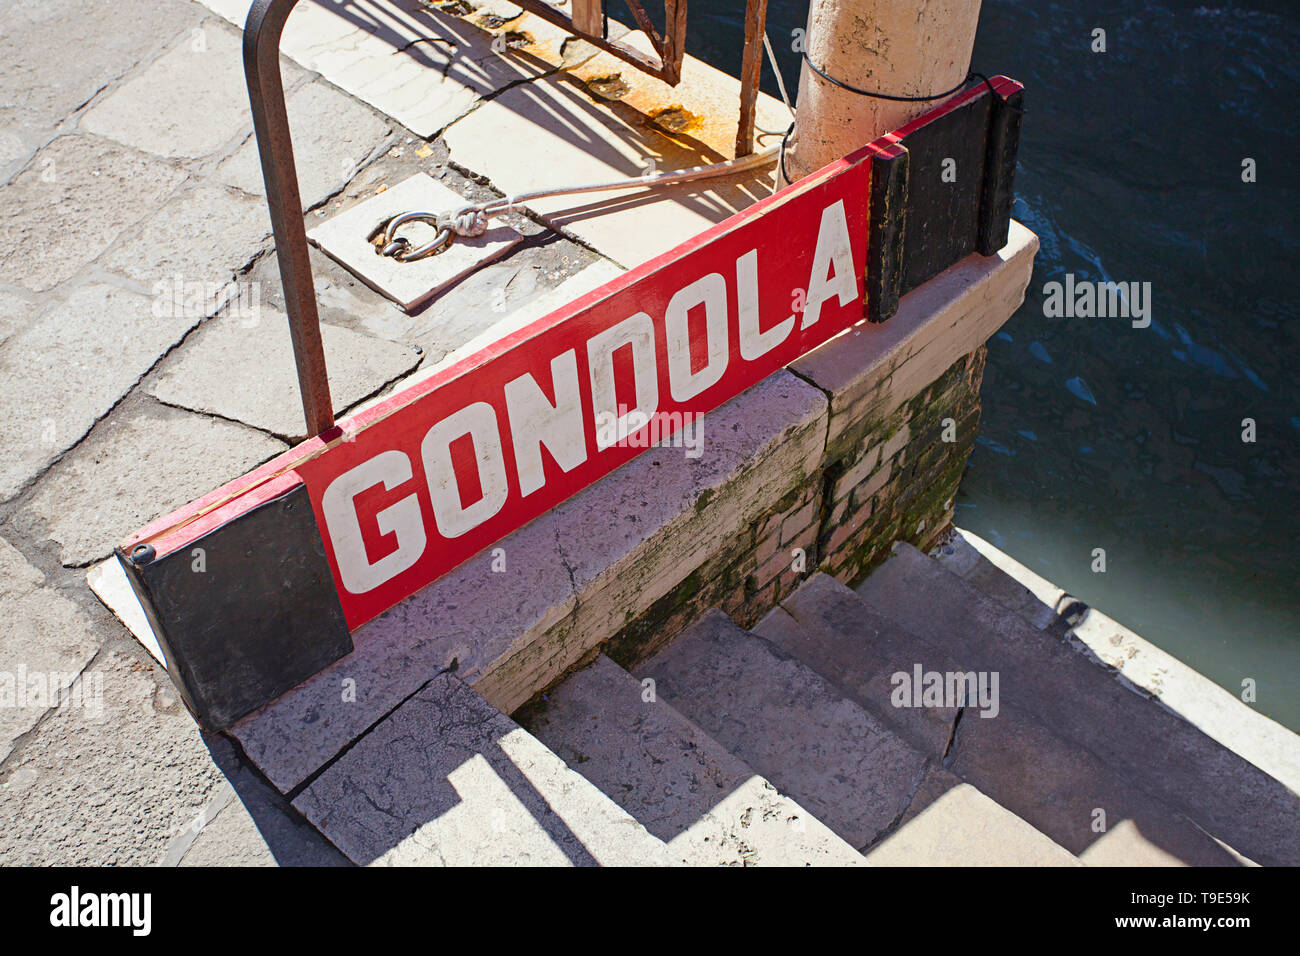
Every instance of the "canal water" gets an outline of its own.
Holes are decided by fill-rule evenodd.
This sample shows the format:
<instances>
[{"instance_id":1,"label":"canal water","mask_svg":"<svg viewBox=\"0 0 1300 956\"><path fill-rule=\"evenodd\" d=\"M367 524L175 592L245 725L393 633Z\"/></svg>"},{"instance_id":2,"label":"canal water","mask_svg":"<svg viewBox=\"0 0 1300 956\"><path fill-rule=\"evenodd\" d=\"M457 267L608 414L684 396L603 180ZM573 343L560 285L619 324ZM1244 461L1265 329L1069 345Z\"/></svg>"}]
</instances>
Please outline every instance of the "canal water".
<instances>
[{"instance_id":1,"label":"canal water","mask_svg":"<svg viewBox=\"0 0 1300 956\"><path fill-rule=\"evenodd\" d=\"M1253 684L1256 709L1300 732L1300 375L1300 297L1300 122L1300 6L1292 0L1237 3L985 0L973 62L975 71L1008 74L1027 86L1015 216L1039 235L1042 244L1025 304L989 344L980 436L957 502L957 522L1239 695ZM1044 307L1048 293L1069 274L1078 282L1150 283L1150 321L1062 315ZM743 33L742 0L690 0L688 50L723 70L738 74ZM792 31L805 26L807 1L770 0L768 29L793 98L800 60L792 50ZM1242 181L1253 164L1255 182Z\"/></svg>"}]
</instances>

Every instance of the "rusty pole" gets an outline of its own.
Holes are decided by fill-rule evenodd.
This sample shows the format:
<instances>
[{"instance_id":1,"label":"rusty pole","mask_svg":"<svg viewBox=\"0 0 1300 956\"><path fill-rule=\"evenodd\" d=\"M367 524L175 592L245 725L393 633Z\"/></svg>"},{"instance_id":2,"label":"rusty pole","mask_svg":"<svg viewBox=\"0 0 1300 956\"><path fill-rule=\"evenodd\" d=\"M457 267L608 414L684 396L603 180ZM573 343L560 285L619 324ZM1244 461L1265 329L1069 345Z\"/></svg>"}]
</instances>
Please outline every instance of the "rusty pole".
<instances>
[{"instance_id":1,"label":"rusty pole","mask_svg":"<svg viewBox=\"0 0 1300 956\"><path fill-rule=\"evenodd\" d=\"M247 17L243 40L243 60L285 300L308 436L315 436L335 426L297 177L290 135L279 58L280 39L285 22L298 0L256 0Z\"/></svg>"}]
</instances>

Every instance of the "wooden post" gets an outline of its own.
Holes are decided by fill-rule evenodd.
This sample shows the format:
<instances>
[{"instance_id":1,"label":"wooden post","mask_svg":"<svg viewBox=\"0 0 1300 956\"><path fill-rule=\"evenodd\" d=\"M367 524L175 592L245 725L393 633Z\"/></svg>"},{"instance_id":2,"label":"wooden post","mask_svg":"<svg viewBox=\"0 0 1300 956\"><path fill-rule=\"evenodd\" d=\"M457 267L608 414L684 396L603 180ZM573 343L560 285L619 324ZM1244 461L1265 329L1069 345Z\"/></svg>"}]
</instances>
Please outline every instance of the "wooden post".
<instances>
[{"instance_id":1,"label":"wooden post","mask_svg":"<svg viewBox=\"0 0 1300 956\"><path fill-rule=\"evenodd\" d=\"M601 36L603 32L603 0L572 0L572 22L575 29L590 35Z\"/></svg>"},{"instance_id":2,"label":"wooden post","mask_svg":"<svg viewBox=\"0 0 1300 956\"><path fill-rule=\"evenodd\" d=\"M840 82L863 90L899 96L931 96L957 86L969 71L981 0L933 0L919 5L913 0L812 0L804 40L808 56L819 69ZM803 62L797 104L796 128L786 158L787 174L795 181L943 102L943 98L914 102L901 102L853 93L823 78Z\"/></svg>"},{"instance_id":3,"label":"wooden post","mask_svg":"<svg viewBox=\"0 0 1300 956\"><path fill-rule=\"evenodd\" d=\"M736 158L753 153L755 110L762 70L764 51L763 41L767 6L767 0L747 0L745 23L745 40L741 71L740 115L735 151Z\"/></svg>"}]
</instances>

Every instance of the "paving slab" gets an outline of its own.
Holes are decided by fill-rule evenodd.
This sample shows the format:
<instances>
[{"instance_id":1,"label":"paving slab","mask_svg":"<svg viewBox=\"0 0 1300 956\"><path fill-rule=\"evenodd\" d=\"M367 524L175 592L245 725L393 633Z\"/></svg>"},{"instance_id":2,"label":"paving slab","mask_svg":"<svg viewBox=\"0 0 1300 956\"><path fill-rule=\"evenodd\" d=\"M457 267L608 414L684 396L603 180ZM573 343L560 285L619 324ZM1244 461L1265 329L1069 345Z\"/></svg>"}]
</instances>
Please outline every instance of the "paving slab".
<instances>
[{"instance_id":1,"label":"paving slab","mask_svg":"<svg viewBox=\"0 0 1300 956\"><path fill-rule=\"evenodd\" d=\"M226 310L211 321L149 380L148 391L162 402L244 423L295 443L307 437L287 317L268 306L253 316ZM327 363L332 399L340 412L418 366L421 356L414 348L323 324L321 332Z\"/></svg>"},{"instance_id":2,"label":"paving slab","mask_svg":"<svg viewBox=\"0 0 1300 956\"><path fill-rule=\"evenodd\" d=\"M663 700L649 693L642 683L602 654L592 664L572 674L520 719L524 726L567 763L636 818L652 834L667 843L674 858L686 865L858 865L860 854Z\"/></svg>"},{"instance_id":3,"label":"paving slab","mask_svg":"<svg viewBox=\"0 0 1300 956\"><path fill-rule=\"evenodd\" d=\"M104 268L143 284L159 299L154 312L202 319L214 313L227 298L237 294L229 285L269 243L271 225L264 203L229 189L207 184L176 193L129 237L120 242L100 260Z\"/></svg>"},{"instance_id":4,"label":"paving slab","mask_svg":"<svg viewBox=\"0 0 1300 956\"><path fill-rule=\"evenodd\" d=\"M666 863L663 845L624 811L526 732L449 673L434 678L324 772L296 798L293 805L355 863L366 865L641 865Z\"/></svg>"},{"instance_id":5,"label":"paving slab","mask_svg":"<svg viewBox=\"0 0 1300 956\"><path fill-rule=\"evenodd\" d=\"M478 11L477 22L440 11L414 0L374 0L365 4L328 5L301 2L286 22L281 49L287 56L394 119L423 138L429 138L474 107L480 99L514 83L547 73L564 63L564 32L507 4L488 4L502 7L510 21L485 30L491 10ZM241 26L248 11L239 12L227 1L208 0L207 5ZM496 33L520 35L499 53L492 45Z\"/></svg>"},{"instance_id":6,"label":"paving slab","mask_svg":"<svg viewBox=\"0 0 1300 956\"><path fill-rule=\"evenodd\" d=\"M244 426L141 400L100 422L87 438L43 476L13 519L16 525L33 537L47 537L59 545L60 560L66 566L85 566L108 555L114 546L131 532L240 475L288 448L283 442Z\"/></svg>"},{"instance_id":7,"label":"paving slab","mask_svg":"<svg viewBox=\"0 0 1300 956\"><path fill-rule=\"evenodd\" d=\"M696 149L653 127L624 119L587 93L583 85L564 73L514 87L485 103L445 131L444 137L457 163L488 177L507 196L548 187L600 182L714 162L721 158L707 150ZM536 200L526 205L553 227L576 236L627 269L668 250L774 191L774 166L753 172L650 191L638 188L605 193Z\"/></svg>"},{"instance_id":8,"label":"paving slab","mask_svg":"<svg viewBox=\"0 0 1300 956\"><path fill-rule=\"evenodd\" d=\"M14 297L0 307L16 309L12 317L15 330L0 346L0 378L6 383L0 391L0 439L7 451L0 466L0 499L12 497L85 436L99 419L112 409L159 358L186 335L200 319L168 310L159 316L155 299L108 283L94 282L75 288L41 314L40 303ZM64 387L51 387L62 374Z\"/></svg>"},{"instance_id":9,"label":"paving slab","mask_svg":"<svg viewBox=\"0 0 1300 956\"><path fill-rule=\"evenodd\" d=\"M873 866L972 867L1012 866L1025 867L1081 866L1080 861L1065 849L976 789L942 770L934 769L928 775L896 830L866 854L866 861Z\"/></svg>"},{"instance_id":10,"label":"paving slab","mask_svg":"<svg viewBox=\"0 0 1300 956\"><path fill-rule=\"evenodd\" d=\"M540 63L556 67L580 63L599 52L588 44L572 41L563 30L522 10L508 0L490 0L463 5L469 10L461 17L440 8L444 4L421 3L416 0L369 0L364 4L343 5L310 0L294 7L283 32L282 51L302 65L330 77L326 70L340 70L365 57L369 51L358 47L363 36L371 36L386 43L391 50L404 50L414 44L437 43L445 53L461 51L468 61L483 56L474 32L453 32L447 27L474 28L486 36L489 50L493 39L503 36L510 54L523 60L522 68L538 69ZM199 0L203 5L242 30L248 14L248 5L241 0ZM611 17L607 22L607 35L615 40L628 32L628 28ZM475 78L473 62L463 66L466 80Z\"/></svg>"},{"instance_id":11,"label":"paving slab","mask_svg":"<svg viewBox=\"0 0 1300 956\"><path fill-rule=\"evenodd\" d=\"M113 244L125 229L155 211L186 176L180 169L139 152L98 137L81 134L57 137L37 155L31 164L0 190L0 282L17 285L41 293L74 275Z\"/></svg>"},{"instance_id":12,"label":"paving slab","mask_svg":"<svg viewBox=\"0 0 1300 956\"><path fill-rule=\"evenodd\" d=\"M155 155L170 158L201 158L233 143L252 122L242 64L241 37L225 23L210 18L176 40L166 52L96 103L80 120L80 128ZM284 70L286 87L292 88L305 74L293 67Z\"/></svg>"},{"instance_id":13,"label":"paving slab","mask_svg":"<svg viewBox=\"0 0 1300 956\"><path fill-rule=\"evenodd\" d=\"M1264 865L1300 863L1300 796L1117 676L1098 661L1086 646L1038 629L909 545L899 544L893 556L856 589L860 597L880 613L939 646L948 646L964 670L1000 672L1002 699L1031 714L1054 734L1085 749L1102 763L1246 857ZM1129 732L1135 726L1145 729L1141 735Z\"/></svg>"},{"instance_id":14,"label":"paving slab","mask_svg":"<svg viewBox=\"0 0 1300 956\"><path fill-rule=\"evenodd\" d=\"M93 0L44 0L38 3L5 3L4 26L0 39L0 127L31 145L140 61L148 58L182 31L197 26L202 12L189 3L166 0L144 4L107 4ZM75 50L75 69L59 61Z\"/></svg>"},{"instance_id":15,"label":"paving slab","mask_svg":"<svg viewBox=\"0 0 1300 956\"><path fill-rule=\"evenodd\" d=\"M205 735L204 739L214 760L226 778L190 826L174 837L163 856L162 865L190 867L351 866L350 862L275 791L256 775L240 757L229 740L221 735Z\"/></svg>"},{"instance_id":16,"label":"paving slab","mask_svg":"<svg viewBox=\"0 0 1300 956\"><path fill-rule=\"evenodd\" d=\"M635 671L638 677L655 680L656 693L860 851L876 841L907 808L924 775L928 759L804 665L779 653L770 643L737 627L724 613L713 609Z\"/></svg>"},{"instance_id":17,"label":"paving slab","mask_svg":"<svg viewBox=\"0 0 1300 956\"><path fill-rule=\"evenodd\" d=\"M392 124L384 117L323 81L315 80L295 90L286 99L300 194L304 210L314 207L342 189L363 164L385 148ZM235 154L221 164L215 175L219 181L255 196L265 196L265 186L255 138L249 137Z\"/></svg>"},{"instance_id":18,"label":"paving slab","mask_svg":"<svg viewBox=\"0 0 1300 956\"><path fill-rule=\"evenodd\" d=\"M86 700L99 699L100 706L66 706L50 713L0 768L0 857L8 865L152 865L160 863L172 839L195 821L223 780L196 727L165 676L134 653L107 647L83 673L71 691Z\"/></svg>"},{"instance_id":19,"label":"paving slab","mask_svg":"<svg viewBox=\"0 0 1300 956\"><path fill-rule=\"evenodd\" d=\"M493 311L491 322L485 322L479 312L476 332L467 325L457 334L441 328L442 342L455 344L439 360L427 362L398 386L404 388L416 384L493 343L541 318L622 274L624 270L607 260L599 259L555 287L530 296L523 304L498 318ZM494 268L489 266L472 278L483 276ZM461 284L457 291L470 283L472 279Z\"/></svg>"},{"instance_id":20,"label":"paving slab","mask_svg":"<svg viewBox=\"0 0 1300 956\"><path fill-rule=\"evenodd\" d=\"M67 696L65 692L98 650L101 642L88 618L71 600L46 584L45 577L5 540L0 538L0 764L9 755L15 742Z\"/></svg>"},{"instance_id":21,"label":"paving slab","mask_svg":"<svg viewBox=\"0 0 1300 956\"><path fill-rule=\"evenodd\" d=\"M455 663L458 674L502 711L512 712L566 672L586 653L654 603L748 525L773 494L777 475L793 486L806 481L820 455L825 428L823 394L795 378L779 372L712 412L703 420L704 454L686 459L683 448L653 448L437 580L354 632L354 652L230 729L252 760L282 791L292 789L438 671ZM338 688L345 677L356 680L357 703L340 705ZM498 547L507 560L501 573L492 571ZM593 515L616 516L593 525Z\"/></svg>"},{"instance_id":22,"label":"paving slab","mask_svg":"<svg viewBox=\"0 0 1300 956\"><path fill-rule=\"evenodd\" d=\"M465 199L427 174L420 173L308 230L308 240L409 313L475 269L502 256L523 239L519 231L495 219L480 237L455 237L443 252L407 263L379 254L369 238L378 225L401 213L413 211L454 212L468 204ZM431 225L413 223L401 233L416 247L432 240L438 231Z\"/></svg>"}]
</instances>

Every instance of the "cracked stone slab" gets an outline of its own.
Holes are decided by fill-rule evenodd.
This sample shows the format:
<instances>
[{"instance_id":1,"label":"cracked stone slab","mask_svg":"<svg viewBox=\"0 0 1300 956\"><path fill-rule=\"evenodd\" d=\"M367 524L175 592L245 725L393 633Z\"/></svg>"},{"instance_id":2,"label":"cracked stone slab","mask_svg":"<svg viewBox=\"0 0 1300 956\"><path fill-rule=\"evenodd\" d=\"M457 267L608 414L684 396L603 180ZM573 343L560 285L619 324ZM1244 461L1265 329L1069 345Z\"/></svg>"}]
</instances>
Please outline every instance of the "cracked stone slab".
<instances>
[{"instance_id":1,"label":"cracked stone slab","mask_svg":"<svg viewBox=\"0 0 1300 956\"><path fill-rule=\"evenodd\" d=\"M657 693L857 849L869 846L905 811L924 773L928 759L803 664L779 654L768 642L739 628L723 613L713 609L637 670L637 677L655 679Z\"/></svg>"},{"instance_id":2,"label":"cracked stone slab","mask_svg":"<svg viewBox=\"0 0 1300 956\"><path fill-rule=\"evenodd\" d=\"M102 90L188 26L197 25L196 9L187 4L175 2L108 4L95 0L44 0L38 3L6 3L0 41L0 128L13 132L14 138L30 144ZM64 51L75 51L74 68L63 68Z\"/></svg>"},{"instance_id":3,"label":"cracked stone slab","mask_svg":"<svg viewBox=\"0 0 1300 956\"><path fill-rule=\"evenodd\" d=\"M243 73L240 37L225 24L210 18L195 30L180 37L164 55L134 75L90 109L80 120L80 128L158 156L169 158L200 158L216 152L252 125L248 97ZM283 71L286 87L291 87L305 74L293 67Z\"/></svg>"},{"instance_id":4,"label":"cracked stone slab","mask_svg":"<svg viewBox=\"0 0 1300 956\"><path fill-rule=\"evenodd\" d=\"M154 865L160 862L172 840L195 821L223 781L196 727L164 675L132 654L107 647L80 676L71 694L95 706L63 706L49 715L8 760L0 777L0 857L9 865Z\"/></svg>"},{"instance_id":5,"label":"cracked stone slab","mask_svg":"<svg viewBox=\"0 0 1300 956\"><path fill-rule=\"evenodd\" d=\"M85 566L108 555L114 546L131 532L249 470L288 448L284 443L244 426L149 402L138 402L100 422L85 440L42 477L13 520L27 535L47 537L59 545L60 559L65 566Z\"/></svg>"},{"instance_id":6,"label":"cracked stone slab","mask_svg":"<svg viewBox=\"0 0 1300 956\"><path fill-rule=\"evenodd\" d=\"M299 784L438 671L456 663L459 675L501 710L511 713L569 669L586 653L654 603L751 522L773 491L774 476L786 477L792 488L816 471L826 427L826 404L822 393L784 372L772 376L704 416L704 453L691 460L680 447L652 448L353 632L354 652L230 728L249 756L283 792ZM356 680L356 703L340 704L340 680ZM593 534L591 515L620 515ZM504 571L494 572L494 548L505 555Z\"/></svg>"},{"instance_id":7,"label":"cracked stone slab","mask_svg":"<svg viewBox=\"0 0 1300 956\"><path fill-rule=\"evenodd\" d=\"M653 835L666 842L674 859L686 865L858 865L860 854L668 704L650 693L645 685L602 654L593 663L569 676L520 721L554 752L636 818Z\"/></svg>"},{"instance_id":8,"label":"cracked stone slab","mask_svg":"<svg viewBox=\"0 0 1300 956\"><path fill-rule=\"evenodd\" d=\"M7 450L0 467L0 499L12 497L79 441L173 345L180 341L200 319L184 314L157 314L154 299L113 285L92 282L72 290L64 300L39 313L39 302L17 297L0 297L0 309L13 311L4 321L16 330L0 345L0 377L6 384L0 391L0 441ZM51 389L51 369L59 369L76 387Z\"/></svg>"},{"instance_id":9,"label":"cracked stone slab","mask_svg":"<svg viewBox=\"0 0 1300 956\"><path fill-rule=\"evenodd\" d=\"M30 564L13 546L0 537L0 763L9 755L15 742L34 727L43 715L66 699L66 691L99 648L100 641L95 635L91 622L77 606L56 590L46 586L44 574Z\"/></svg>"},{"instance_id":10,"label":"cracked stone slab","mask_svg":"<svg viewBox=\"0 0 1300 956\"><path fill-rule=\"evenodd\" d=\"M181 170L137 151L95 136L79 134L59 137L46 146L26 169L0 190L4 213L0 220L0 281L14 284L42 293L83 270L86 264L111 247L124 230L159 207L185 176Z\"/></svg>"},{"instance_id":11,"label":"cracked stone slab","mask_svg":"<svg viewBox=\"0 0 1300 956\"><path fill-rule=\"evenodd\" d=\"M866 854L866 861L873 866L987 867L992 866L1081 866L1080 861L1068 851L972 786L942 770L933 769L927 776L897 829Z\"/></svg>"},{"instance_id":12,"label":"cracked stone slab","mask_svg":"<svg viewBox=\"0 0 1300 956\"><path fill-rule=\"evenodd\" d=\"M602 182L712 163L726 158L652 128L639 113L624 115L588 94L581 84L563 73L509 89L450 127L443 135L457 163L488 177L507 196L555 186ZM622 266L631 268L667 251L774 191L774 165L756 171L653 190L637 188L588 195L564 196L531 201L526 205L553 227L576 236ZM687 57L685 72L712 69ZM526 148L502 148L501 144L527 144ZM721 73L709 79L723 82Z\"/></svg>"},{"instance_id":13,"label":"cracked stone slab","mask_svg":"<svg viewBox=\"0 0 1300 956\"><path fill-rule=\"evenodd\" d=\"M155 311L167 314L190 313L197 319L212 314L235 291L227 286L263 248L272 230L265 203L218 186L202 185L174 195L128 239L118 244L100 263L108 269L149 287L160 300ZM197 306L196 285L202 284L202 306Z\"/></svg>"},{"instance_id":14,"label":"cracked stone slab","mask_svg":"<svg viewBox=\"0 0 1300 956\"><path fill-rule=\"evenodd\" d=\"M317 80L306 84L287 96L286 104L293 141L295 162L303 208L308 210L343 189L359 169L381 146L393 127L386 119L323 81ZM265 196L265 188L256 141L251 136L233 156L222 163L215 175L218 180L254 196Z\"/></svg>"},{"instance_id":15,"label":"cracked stone slab","mask_svg":"<svg viewBox=\"0 0 1300 956\"><path fill-rule=\"evenodd\" d=\"M307 437L287 317L268 307L249 314L227 310L212 320L149 381L148 391L162 402L246 424L294 442ZM411 347L323 324L321 328L332 399L340 412L418 366L421 355Z\"/></svg>"},{"instance_id":16,"label":"cracked stone slab","mask_svg":"<svg viewBox=\"0 0 1300 956\"><path fill-rule=\"evenodd\" d=\"M389 716L306 788L293 804L352 861L364 865L642 865L667 863L663 845L622 809L511 720L500 713L451 674L441 674Z\"/></svg>"},{"instance_id":17,"label":"cracked stone slab","mask_svg":"<svg viewBox=\"0 0 1300 956\"><path fill-rule=\"evenodd\" d=\"M503 256L523 238L514 228L499 222L490 225L486 233L476 237L455 237L444 252L408 263L380 255L368 238L379 224L401 213L418 210L440 213L457 211L468 203L465 199L427 174L420 173L310 229L307 239L383 295L391 299L409 313L475 269ZM412 223L401 232L416 247L433 239L437 231L430 225Z\"/></svg>"}]
</instances>

